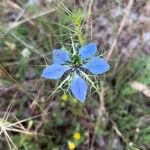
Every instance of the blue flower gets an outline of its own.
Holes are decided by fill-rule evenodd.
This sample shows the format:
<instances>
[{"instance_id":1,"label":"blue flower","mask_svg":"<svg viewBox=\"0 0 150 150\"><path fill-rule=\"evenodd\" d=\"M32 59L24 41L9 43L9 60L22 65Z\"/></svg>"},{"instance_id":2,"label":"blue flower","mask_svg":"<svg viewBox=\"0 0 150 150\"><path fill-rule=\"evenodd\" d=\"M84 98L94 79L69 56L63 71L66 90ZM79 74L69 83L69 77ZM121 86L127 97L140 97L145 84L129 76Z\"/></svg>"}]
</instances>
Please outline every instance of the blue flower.
<instances>
[{"instance_id":1,"label":"blue flower","mask_svg":"<svg viewBox=\"0 0 150 150\"><path fill-rule=\"evenodd\" d=\"M92 43L90 43L80 48L76 53L77 54L71 54L68 52L63 50L57 49L53 50L52 55L53 53L53 60L54 64L48 66L44 69L42 73L42 77L49 79L58 79L62 77L64 73L68 73L72 74L72 77L70 87L69 87L72 93L75 97L76 98L82 102L86 99L87 90L87 88L88 90L86 81L82 78L81 79L81 74L82 72L86 72L88 71L96 75L104 73L109 70L110 67L106 60L104 58L100 58L95 56L97 47L96 44Z\"/></svg>"}]
</instances>

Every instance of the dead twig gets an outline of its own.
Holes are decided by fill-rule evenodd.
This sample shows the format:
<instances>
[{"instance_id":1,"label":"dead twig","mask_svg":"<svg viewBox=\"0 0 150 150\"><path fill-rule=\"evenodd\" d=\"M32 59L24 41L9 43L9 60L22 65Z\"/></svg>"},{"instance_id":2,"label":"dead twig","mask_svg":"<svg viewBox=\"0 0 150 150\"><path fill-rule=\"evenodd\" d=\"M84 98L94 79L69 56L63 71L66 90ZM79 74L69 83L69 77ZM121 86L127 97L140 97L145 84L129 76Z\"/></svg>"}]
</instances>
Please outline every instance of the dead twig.
<instances>
[{"instance_id":1,"label":"dead twig","mask_svg":"<svg viewBox=\"0 0 150 150\"><path fill-rule=\"evenodd\" d=\"M132 6L134 2L133 0L130 0L126 9L125 12L124 16L122 20L119 28L115 39L114 40L114 41L108 53L107 57L108 61L112 55L113 52L117 44L118 38L122 31L126 23L126 21L129 16Z\"/></svg>"}]
</instances>

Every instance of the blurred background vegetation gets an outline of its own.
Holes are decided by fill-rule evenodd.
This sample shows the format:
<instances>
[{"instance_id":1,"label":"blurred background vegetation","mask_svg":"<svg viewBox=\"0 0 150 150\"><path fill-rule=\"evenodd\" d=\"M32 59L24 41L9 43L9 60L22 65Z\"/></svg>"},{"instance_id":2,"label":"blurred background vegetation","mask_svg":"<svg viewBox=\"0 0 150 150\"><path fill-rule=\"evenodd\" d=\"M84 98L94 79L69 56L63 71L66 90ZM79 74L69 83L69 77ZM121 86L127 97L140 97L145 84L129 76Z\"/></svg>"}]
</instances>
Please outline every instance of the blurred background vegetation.
<instances>
[{"instance_id":1,"label":"blurred background vegetation","mask_svg":"<svg viewBox=\"0 0 150 150\"><path fill-rule=\"evenodd\" d=\"M71 150L75 149L82 150L150 150L150 49L150 0L51 0L1 0L0 3L0 150L34 150ZM81 45L91 42L97 43L98 49L98 53L101 54L108 60L111 67L110 71L104 75L92 79L97 87L98 92L90 87L86 101L83 104L76 100L63 89L61 89L52 94L62 81L45 80L40 77L41 72L45 65L52 63L51 54L52 50L56 48L62 48L71 49L71 39L75 43Z\"/></svg>"}]
</instances>

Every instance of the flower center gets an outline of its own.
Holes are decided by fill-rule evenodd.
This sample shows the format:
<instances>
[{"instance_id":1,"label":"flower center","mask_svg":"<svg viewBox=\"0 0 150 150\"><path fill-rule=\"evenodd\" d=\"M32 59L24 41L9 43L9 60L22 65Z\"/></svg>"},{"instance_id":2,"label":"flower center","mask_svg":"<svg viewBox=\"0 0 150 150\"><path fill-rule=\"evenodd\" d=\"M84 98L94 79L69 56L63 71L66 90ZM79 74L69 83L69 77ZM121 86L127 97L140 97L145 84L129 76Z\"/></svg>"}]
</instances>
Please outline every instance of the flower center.
<instances>
[{"instance_id":1,"label":"flower center","mask_svg":"<svg viewBox=\"0 0 150 150\"><path fill-rule=\"evenodd\" d=\"M82 60L81 60L79 55L75 55L71 57L71 59L70 64L75 68L79 68L82 64Z\"/></svg>"}]
</instances>

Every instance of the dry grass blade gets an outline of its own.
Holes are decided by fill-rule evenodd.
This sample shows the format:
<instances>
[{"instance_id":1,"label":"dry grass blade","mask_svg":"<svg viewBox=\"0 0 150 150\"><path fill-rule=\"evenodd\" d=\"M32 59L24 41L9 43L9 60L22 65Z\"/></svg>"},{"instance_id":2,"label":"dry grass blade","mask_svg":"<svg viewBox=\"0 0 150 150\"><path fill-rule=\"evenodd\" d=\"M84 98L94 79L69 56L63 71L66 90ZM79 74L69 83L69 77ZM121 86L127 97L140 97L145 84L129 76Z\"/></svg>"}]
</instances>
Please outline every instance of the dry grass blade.
<instances>
[{"instance_id":1,"label":"dry grass blade","mask_svg":"<svg viewBox=\"0 0 150 150\"><path fill-rule=\"evenodd\" d=\"M13 23L9 25L2 35L1 34L0 38L2 38L11 31L11 30L24 23L32 20L45 15L50 13L54 11L55 11L55 9L51 9L50 11L49 9L44 12L41 12L38 14L31 16L33 17L23 19L23 20L16 22Z\"/></svg>"},{"instance_id":2,"label":"dry grass blade","mask_svg":"<svg viewBox=\"0 0 150 150\"><path fill-rule=\"evenodd\" d=\"M13 102L11 102L8 107L2 119L0 117L0 135L1 137L4 133L4 138L5 138L10 149L12 150L16 149L15 150L19 149L17 147L13 141L8 133L9 132L15 132L28 135L38 135L45 136L45 135L37 133L38 132L32 132L28 130L30 129L26 129L22 124L24 122L26 122L32 119L34 119L43 115L47 115L46 114L42 114L27 118L28 119L19 120L16 116L14 117L17 121L13 123L8 120L9 115L13 105Z\"/></svg>"},{"instance_id":3,"label":"dry grass blade","mask_svg":"<svg viewBox=\"0 0 150 150\"><path fill-rule=\"evenodd\" d=\"M130 0L126 9L125 12L124 16L120 24L120 26L117 33L116 37L108 53L107 58L107 59L111 59L110 58L116 46L118 40L118 36L120 35L122 31L124 26L125 26L126 21L130 13L132 6L134 2L133 0Z\"/></svg>"},{"instance_id":4,"label":"dry grass blade","mask_svg":"<svg viewBox=\"0 0 150 150\"><path fill-rule=\"evenodd\" d=\"M132 82L130 84L132 88L137 90L145 95L145 96L150 97L150 88L146 85L136 81Z\"/></svg>"}]
</instances>

